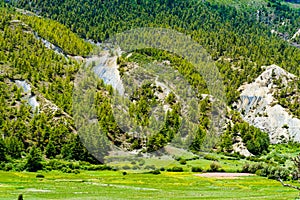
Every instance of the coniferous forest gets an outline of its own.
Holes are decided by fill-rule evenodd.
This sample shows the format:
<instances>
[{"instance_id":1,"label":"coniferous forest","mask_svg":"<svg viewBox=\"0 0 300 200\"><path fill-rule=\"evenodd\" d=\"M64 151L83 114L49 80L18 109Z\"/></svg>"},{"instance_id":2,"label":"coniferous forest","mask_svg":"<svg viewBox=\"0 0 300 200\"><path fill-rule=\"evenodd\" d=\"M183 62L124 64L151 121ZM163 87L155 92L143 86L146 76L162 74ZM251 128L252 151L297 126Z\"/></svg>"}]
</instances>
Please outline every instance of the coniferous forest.
<instances>
[{"instance_id":1,"label":"coniferous forest","mask_svg":"<svg viewBox=\"0 0 300 200\"><path fill-rule=\"evenodd\" d=\"M237 163L242 168L234 171L255 173L272 179L295 180L292 172L297 172L297 168L288 160L297 155L299 144L291 138L284 138L285 131L280 139L275 140L267 129L259 127L260 123L252 124L243 117L246 111L237 109L242 93L242 88L256 80L265 70L264 66L276 65L293 76L292 81L285 81L287 77L278 77L273 70L272 79L273 104L283 107L293 119L300 119L300 32L300 10L298 1L268 0L243 1L204 0L160 0L156 1L142 0L76 0L56 0L32 1L28 0L8 1L1 0L0 5L0 165L0 170L9 171L22 171L55 170L76 174L83 170L93 170L146 169L143 158L152 152L158 152L158 156L167 155L170 142L176 139L179 149L189 140L188 151L193 157L170 155L181 167L175 166L164 169L148 164L147 170L154 174L164 170L178 172L188 170L195 172L204 170L200 167L190 165L200 159L211 162L210 171L227 171L217 164L221 157L238 162L244 160L249 163ZM196 92L198 109L195 132L191 134L177 136L181 123L185 122L185 107L175 93L170 93L162 98L163 89L154 83L144 82L129 98L129 115L139 126L148 126L151 122L149 115L153 106L160 105L168 108L162 129L145 139L132 136L132 133L122 130L115 119L112 107L113 95L117 91L102 79L97 80L94 103L97 121L108 139L97 144L106 148L110 145L131 152L138 152L136 157L124 166L114 165L114 157L107 152L102 152L110 162L104 163L96 159L82 141L76 127L73 100L76 77L82 65L105 52L104 46L108 39L119 33L141 27L163 28L170 29L189 36L206 50L220 73L225 89L226 106L224 116L224 124L218 142L209 150L205 149L205 140L211 130L213 113L212 106L217 100L210 96L208 87L204 79L184 57L161 49L147 48L136 50L119 56L116 60L121 79L137 66L142 67L149 63L167 65L182 75ZM236 150L237 142L249 152L248 156ZM283 154L288 149L296 150L291 153ZM97 64L93 60L90 65L94 68ZM288 130L289 126L285 124L282 130ZM171 45L174 41L170 39L166 43ZM254 117L265 117L259 113Z\"/></svg>"}]
</instances>

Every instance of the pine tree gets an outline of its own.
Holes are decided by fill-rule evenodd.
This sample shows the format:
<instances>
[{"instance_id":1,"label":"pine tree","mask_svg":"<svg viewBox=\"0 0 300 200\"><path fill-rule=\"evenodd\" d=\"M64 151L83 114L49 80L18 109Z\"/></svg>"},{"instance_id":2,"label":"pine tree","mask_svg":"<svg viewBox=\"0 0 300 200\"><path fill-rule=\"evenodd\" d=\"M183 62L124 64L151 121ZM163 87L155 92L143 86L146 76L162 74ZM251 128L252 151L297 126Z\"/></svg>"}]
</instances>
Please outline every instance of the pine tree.
<instances>
[{"instance_id":1,"label":"pine tree","mask_svg":"<svg viewBox=\"0 0 300 200\"><path fill-rule=\"evenodd\" d=\"M0 161L5 161L6 159L6 147L4 143L3 139L0 139Z\"/></svg>"},{"instance_id":2,"label":"pine tree","mask_svg":"<svg viewBox=\"0 0 300 200\"><path fill-rule=\"evenodd\" d=\"M25 166L27 170L31 172L35 172L42 169L43 167L42 162L41 164L42 158L41 152L37 147L33 146L30 151L26 159L26 164Z\"/></svg>"},{"instance_id":3,"label":"pine tree","mask_svg":"<svg viewBox=\"0 0 300 200\"><path fill-rule=\"evenodd\" d=\"M46 147L45 154L47 157L48 158L53 158L57 155L57 151L56 147L53 142L54 141L50 140L47 145Z\"/></svg>"}]
</instances>

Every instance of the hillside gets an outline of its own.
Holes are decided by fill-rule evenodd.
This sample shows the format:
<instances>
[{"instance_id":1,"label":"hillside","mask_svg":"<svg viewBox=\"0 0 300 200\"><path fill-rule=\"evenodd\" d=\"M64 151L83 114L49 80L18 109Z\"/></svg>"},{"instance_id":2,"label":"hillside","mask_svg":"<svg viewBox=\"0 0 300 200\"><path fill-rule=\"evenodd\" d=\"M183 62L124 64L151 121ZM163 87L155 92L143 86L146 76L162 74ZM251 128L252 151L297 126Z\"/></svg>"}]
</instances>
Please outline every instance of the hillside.
<instances>
[{"instance_id":1,"label":"hillside","mask_svg":"<svg viewBox=\"0 0 300 200\"><path fill-rule=\"evenodd\" d=\"M33 146L37 147L45 159L57 158L94 161L80 142L75 124L72 110L74 82L82 61L89 62L103 81L98 80L95 100L97 119L110 144L120 149L146 154L155 151L165 153L165 146L175 139L178 148L188 146L187 150L197 154L204 149L204 139L211 129L212 105L217 100L210 96L204 78L195 72L191 63L179 56L169 52L153 49L143 49L118 57L112 55L114 49L106 46L105 40L120 32L137 27L160 27L169 28L188 35L202 46L211 56L222 76L226 91L226 124L221 131L214 134L222 135L220 142L213 147L224 152L240 151L237 144L242 146L247 155L259 155L268 151L269 143L299 141L299 74L300 50L291 44L292 40L282 40L282 35L291 38L299 28L297 22L300 17L299 10L289 7L281 1L254 1L250 3L243 1L174 1L88 1L33 1L20 0L12 3L20 9L15 9L7 4L1 8L2 13L0 26L1 34L1 82L3 94L1 98L1 131L6 155L17 159L26 156ZM131 70L144 67L145 63L158 64L178 71L196 91L196 101L200 109L197 114L192 134L185 134L180 128L185 119L186 110L180 99L159 81L150 84L141 82L139 87L130 98L130 115L135 123L143 127L151 122L149 115L151 106L161 105L167 117L163 121L163 129L157 132L151 132L151 136L145 138L137 137L131 132L127 132L119 127L111 107L116 81L126 74L132 76ZM272 66L266 69L262 66ZM105 85L112 83L113 87ZM171 39L165 42L172 43ZM285 121L280 120L285 116Z\"/></svg>"},{"instance_id":2,"label":"hillside","mask_svg":"<svg viewBox=\"0 0 300 200\"><path fill-rule=\"evenodd\" d=\"M6 160L24 158L32 146L36 146L48 158L53 158L58 155L71 158L89 160L87 152L80 143L79 139L76 133L73 120L71 116L72 81L74 73L79 69L79 63L72 58L68 58L67 53L72 53L70 49L74 49L74 45L78 46L73 54L86 55L86 49L92 49L92 45L85 42L62 25L50 20L45 20L31 14L27 15L17 12L12 8L5 8L1 7L0 39L1 43L0 57L1 61L0 65L1 103L0 131L1 135L0 143L5 147L1 149L2 161ZM56 37L58 32L62 35L68 36L69 43L61 43L66 39L63 37ZM75 156L74 147L78 151ZM56 49L61 49L61 52L57 52ZM54 46L61 44L59 48ZM34 22L35 26L29 25Z\"/></svg>"},{"instance_id":3,"label":"hillside","mask_svg":"<svg viewBox=\"0 0 300 200\"><path fill-rule=\"evenodd\" d=\"M0 199L150 199L297 199L300 176L300 0L88 0L45 0L41 1L21 0L0 0Z\"/></svg>"}]
</instances>

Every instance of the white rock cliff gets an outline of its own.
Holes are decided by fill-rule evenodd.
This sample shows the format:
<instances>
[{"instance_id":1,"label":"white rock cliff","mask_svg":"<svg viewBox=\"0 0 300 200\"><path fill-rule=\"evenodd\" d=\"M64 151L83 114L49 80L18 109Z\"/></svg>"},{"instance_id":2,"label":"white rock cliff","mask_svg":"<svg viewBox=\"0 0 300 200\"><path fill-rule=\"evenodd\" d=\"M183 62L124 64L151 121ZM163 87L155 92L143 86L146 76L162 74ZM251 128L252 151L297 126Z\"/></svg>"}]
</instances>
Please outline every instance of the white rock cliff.
<instances>
[{"instance_id":1,"label":"white rock cliff","mask_svg":"<svg viewBox=\"0 0 300 200\"><path fill-rule=\"evenodd\" d=\"M296 118L285 108L278 104L276 99L274 97L275 90L279 88L274 84L274 80L281 78L283 84L287 86L288 82L295 80L296 76L287 72L278 66L274 65L270 65L272 66L263 67L265 70L260 76L256 78L254 82L242 86L238 89L241 91L240 100L234 105L242 115L243 119L252 125L268 133L270 137L271 143L277 143L285 141L292 140L300 142L300 119Z\"/></svg>"}]
</instances>

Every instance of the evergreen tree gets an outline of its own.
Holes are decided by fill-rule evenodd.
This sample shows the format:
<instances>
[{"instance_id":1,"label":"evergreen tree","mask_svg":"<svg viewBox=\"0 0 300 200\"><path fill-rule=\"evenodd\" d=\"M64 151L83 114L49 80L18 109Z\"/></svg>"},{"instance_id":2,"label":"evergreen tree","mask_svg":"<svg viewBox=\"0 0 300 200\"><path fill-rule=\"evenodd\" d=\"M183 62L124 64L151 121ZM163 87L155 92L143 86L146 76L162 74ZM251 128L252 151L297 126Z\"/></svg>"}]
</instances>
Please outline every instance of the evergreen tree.
<instances>
[{"instance_id":1,"label":"evergreen tree","mask_svg":"<svg viewBox=\"0 0 300 200\"><path fill-rule=\"evenodd\" d=\"M5 144L3 140L4 139L0 139L0 161L6 161L6 149Z\"/></svg>"},{"instance_id":2,"label":"evergreen tree","mask_svg":"<svg viewBox=\"0 0 300 200\"><path fill-rule=\"evenodd\" d=\"M5 139L5 143L6 149L8 151L6 151L8 155L9 155L13 158L19 158L21 157L21 153L23 150L24 146L22 142L15 136L11 136L11 137Z\"/></svg>"},{"instance_id":3,"label":"evergreen tree","mask_svg":"<svg viewBox=\"0 0 300 200\"><path fill-rule=\"evenodd\" d=\"M47 158L51 158L50 159L55 157L58 153L57 151L57 147L55 145L52 140L50 140L47 145L46 147L45 154L47 157Z\"/></svg>"},{"instance_id":4,"label":"evergreen tree","mask_svg":"<svg viewBox=\"0 0 300 200\"><path fill-rule=\"evenodd\" d=\"M198 151L202 149L204 140L205 140L206 132L200 127L199 127L196 133L196 135L191 145L190 144L190 149L196 151Z\"/></svg>"},{"instance_id":5,"label":"evergreen tree","mask_svg":"<svg viewBox=\"0 0 300 200\"><path fill-rule=\"evenodd\" d=\"M26 158L26 162L25 167L28 171L33 172L35 172L39 170L42 170L43 166L41 162L42 162L42 157L40 149L39 149L35 146L33 146L30 150L30 151Z\"/></svg>"}]
</instances>

